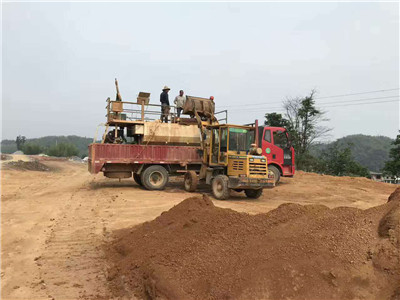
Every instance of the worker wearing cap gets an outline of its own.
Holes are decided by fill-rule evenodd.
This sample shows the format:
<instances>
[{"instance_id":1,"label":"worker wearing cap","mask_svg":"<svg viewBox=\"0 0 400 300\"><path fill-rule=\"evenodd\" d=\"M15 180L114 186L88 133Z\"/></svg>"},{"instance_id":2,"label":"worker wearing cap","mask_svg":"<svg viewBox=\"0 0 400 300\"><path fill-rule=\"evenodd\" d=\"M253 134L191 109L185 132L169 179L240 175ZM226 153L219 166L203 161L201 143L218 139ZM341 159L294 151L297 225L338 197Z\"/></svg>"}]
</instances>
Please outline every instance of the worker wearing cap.
<instances>
[{"instance_id":1,"label":"worker wearing cap","mask_svg":"<svg viewBox=\"0 0 400 300\"><path fill-rule=\"evenodd\" d=\"M163 90L162 88L162 93L160 94L161 110L161 116L160 118L162 122L168 123L168 117L170 109L170 106L168 93L170 90L170 88L168 86L164 86Z\"/></svg>"},{"instance_id":2,"label":"worker wearing cap","mask_svg":"<svg viewBox=\"0 0 400 300\"><path fill-rule=\"evenodd\" d=\"M186 100L186 96L184 96L184 91L182 90L180 90L179 95L175 97L174 103L177 109L177 117L179 118Z\"/></svg>"}]
</instances>

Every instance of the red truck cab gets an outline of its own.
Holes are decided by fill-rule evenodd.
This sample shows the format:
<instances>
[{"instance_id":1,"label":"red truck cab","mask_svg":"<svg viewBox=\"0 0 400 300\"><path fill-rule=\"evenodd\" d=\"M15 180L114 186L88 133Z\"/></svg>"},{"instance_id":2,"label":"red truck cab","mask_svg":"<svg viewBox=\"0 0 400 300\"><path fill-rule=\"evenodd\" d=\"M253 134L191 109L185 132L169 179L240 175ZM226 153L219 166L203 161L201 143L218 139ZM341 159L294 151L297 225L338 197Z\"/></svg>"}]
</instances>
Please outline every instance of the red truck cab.
<instances>
[{"instance_id":1,"label":"red truck cab","mask_svg":"<svg viewBox=\"0 0 400 300\"><path fill-rule=\"evenodd\" d=\"M262 151L263 155L267 157L268 164L268 168L273 171L277 182L279 182L280 176L289 177L293 177L295 170L295 152L289 138L289 135L286 129L282 127L278 127L258 126L258 144Z\"/></svg>"}]
</instances>

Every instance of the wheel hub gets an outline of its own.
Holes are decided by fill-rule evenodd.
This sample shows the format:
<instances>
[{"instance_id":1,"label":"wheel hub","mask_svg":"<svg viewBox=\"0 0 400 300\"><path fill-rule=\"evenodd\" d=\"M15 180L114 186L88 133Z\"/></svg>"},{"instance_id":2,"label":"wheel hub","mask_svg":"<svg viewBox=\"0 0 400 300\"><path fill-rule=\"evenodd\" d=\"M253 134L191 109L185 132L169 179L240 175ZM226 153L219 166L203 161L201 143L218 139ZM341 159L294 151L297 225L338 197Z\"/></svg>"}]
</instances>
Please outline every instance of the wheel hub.
<instances>
[{"instance_id":1,"label":"wheel hub","mask_svg":"<svg viewBox=\"0 0 400 300\"><path fill-rule=\"evenodd\" d=\"M223 187L221 183L219 181L217 184L217 191L220 192L223 190Z\"/></svg>"},{"instance_id":2,"label":"wheel hub","mask_svg":"<svg viewBox=\"0 0 400 300\"><path fill-rule=\"evenodd\" d=\"M155 172L151 173L151 174L149 178L152 185L157 186L161 185L163 180L163 175L159 172Z\"/></svg>"}]
</instances>

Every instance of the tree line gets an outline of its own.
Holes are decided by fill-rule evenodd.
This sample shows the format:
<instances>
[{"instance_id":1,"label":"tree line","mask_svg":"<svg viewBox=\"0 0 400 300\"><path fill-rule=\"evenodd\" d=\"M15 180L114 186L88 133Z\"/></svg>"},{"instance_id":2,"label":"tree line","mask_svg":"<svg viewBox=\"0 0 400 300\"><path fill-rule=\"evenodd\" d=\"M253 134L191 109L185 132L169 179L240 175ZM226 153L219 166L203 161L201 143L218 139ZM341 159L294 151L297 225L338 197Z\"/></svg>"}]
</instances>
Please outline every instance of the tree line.
<instances>
[{"instance_id":1,"label":"tree line","mask_svg":"<svg viewBox=\"0 0 400 300\"><path fill-rule=\"evenodd\" d=\"M87 146L89 143L90 139L72 136L68 137L48 137L37 139L30 140L28 141L25 136L18 135L15 141L16 150L22 151L25 154L30 155L45 154L50 156L63 157L80 156L82 157L87 156ZM81 142L83 150L81 152L77 145L72 142ZM13 143L8 143L8 146L13 146ZM62 142L58 142L59 139ZM3 150L3 144L2 146L2 152Z\"/></svg>"},{"instance_id":2,"label":"tree line","mask_svg":"<svg viewBox=\"0 0 400 300\"><path fill-rule=\"evenodd\" d=\"M265 124L269 126L284 127L288 130L289 135L296 154L296 168L301 170L339 176L358 176L369 177L369 171L366 167L354 160L352 149L353 144L351 142L347 143L334 142L329 144L316 155L312 150L315 145L318 141L327 137L332 129L323 125L328 121L325 112L315 106L315 91L313 90L305 97L290 98L283 101L284 114L274 112L265 114ZM389 159L386 163L383 169L384 173L393 176L400 176L400 135L398 135L389 154Z\"/></svg>"}]
</instances>

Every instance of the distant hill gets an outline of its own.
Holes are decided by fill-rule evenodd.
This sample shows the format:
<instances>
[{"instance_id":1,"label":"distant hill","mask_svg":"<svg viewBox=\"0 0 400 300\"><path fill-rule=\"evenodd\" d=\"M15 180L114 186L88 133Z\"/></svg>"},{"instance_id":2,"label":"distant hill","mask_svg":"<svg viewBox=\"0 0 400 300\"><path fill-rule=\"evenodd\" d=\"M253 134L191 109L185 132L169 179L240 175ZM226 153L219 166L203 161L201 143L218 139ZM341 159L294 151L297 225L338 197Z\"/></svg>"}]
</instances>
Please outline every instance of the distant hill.
<instances>
[{"instance_id":1,"label":"distant hill","mask_svg":"<svg viewBox=\"0 0 400 300\"><path fill-rule=\"evenodd\" d=\"M80 157L88 156L88 145L93 142L93 138L81 137L72 135L70 136L47 136L39 138L27 139L25 143L34 143L44 148L48 148L53 145L57 143L69 143L73 144L78 148ZM15 140L2 140L1 143L1 153L12 153L17 151Z\"/></svg>"},{"instance_id":2,"label":"distant hill","mask_svg":"<svg viewBox=\"0 0 400 300\"><path fill-rule=\"evenodd\" d=\"M378 172L383 168L384 164L389 158L389 152L393 139L383 136L373 136L358 134L356 135L351 135L338 139L337 142L341 145L351 144L352 153L355 160L372 171ZM80 157L88 156L88 145L93 142L93 138L81 137L73 135L71 136L48 136L32 139L27 139L26 143L35 143L45 148L47 148L57 143L72 143L78 148ZM12 153L17 151L15 140L3 140L1 143L1 153ZM321 143L313 146L311 153L316 156L320 155L322 150L326 149L329 143Z\"/></svg>"},{"instance_id":3,"label":"distant hill","mask_svg":"<svg viewBox=\"0 0 400 300\"><path fill-rule=\"evenodd\" d=\"M360 134L351 135L341 138L336 141L340 145L345 146L349 144L355 161L366 167L371 171L378 172L384 167L385 161L389 160L389 152L392 146L391 143L394 140L385 136L372 136ZM329 146L329 143L325 143L323 144L318 144L314 145L311 151L313 155L319 156L322 150Z\"/></svg>"}]
</instances>

